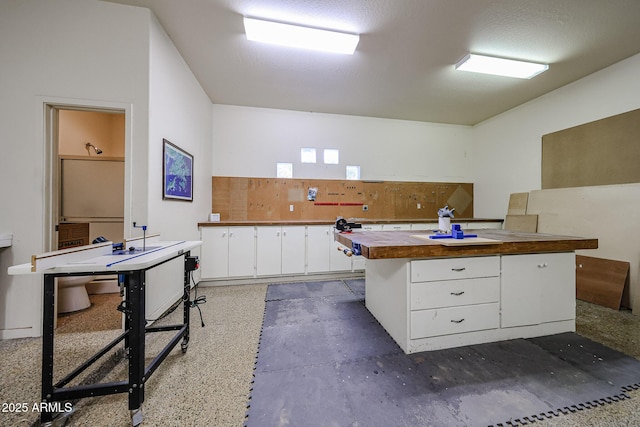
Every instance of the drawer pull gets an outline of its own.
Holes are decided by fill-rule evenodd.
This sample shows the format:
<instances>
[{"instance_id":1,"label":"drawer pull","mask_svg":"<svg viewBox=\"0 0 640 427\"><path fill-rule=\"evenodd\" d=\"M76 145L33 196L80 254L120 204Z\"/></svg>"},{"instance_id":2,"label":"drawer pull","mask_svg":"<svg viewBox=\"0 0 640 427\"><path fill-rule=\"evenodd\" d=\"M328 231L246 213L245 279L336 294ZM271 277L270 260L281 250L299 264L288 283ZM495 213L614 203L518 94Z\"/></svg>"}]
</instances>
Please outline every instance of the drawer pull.
<instances>
[{"instance_id":1,"label":"drawer pull","mask_svg":"<svg viewBox=\"0 0 640 427\"><path fill-rule=\"evenodd\" d=\"M465 319L463 318L459 320L450 320L450 322L458 324L463 322Z\"/></svg>"},{"instance_id":2,"label":"drawer pull","mask_svg":"<svg viewBox=\"0 0 640 427\"><path fill-rule=\"evenodd\" d=\"M458 296L460 296L464 294L465 292L463 291L459 291L461 292L451 292L451 295Z\"/></svg>"},{"instance_id":3,"label":"drawer pull","mask_svg":"<svg viewBox=\"0 0 640 427\"><path fill-rule=\"evenodd\" d=\"M538 264L538 268L545 268L549 265L546 263L540 263L542 264Z\"/></svg>"},{"instance_id":4,"label":"drawer pull","mask_svg":"<svg viewBox=\"0 0 640 427\"><path fill-rule=\"evenodd\" d=\"M466 270L466 268L464 267L460 268L452 268L451 270L456 272L460 272Z\"/></svg>"}]
</instances>

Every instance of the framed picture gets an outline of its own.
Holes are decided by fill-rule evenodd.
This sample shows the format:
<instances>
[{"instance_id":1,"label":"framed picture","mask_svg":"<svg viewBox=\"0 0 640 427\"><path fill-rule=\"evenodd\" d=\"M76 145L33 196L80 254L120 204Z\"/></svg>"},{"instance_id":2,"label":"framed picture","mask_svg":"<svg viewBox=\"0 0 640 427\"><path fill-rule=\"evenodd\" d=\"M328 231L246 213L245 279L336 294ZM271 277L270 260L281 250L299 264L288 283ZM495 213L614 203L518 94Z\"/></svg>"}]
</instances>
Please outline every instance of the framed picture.
<instances>
[{"instance_id":1,"label":"framed picture","mask_svg":"<svg viewBox=\"0 0 640 427\"><path fill-rule=\"evenodd\" d=\"M193 201L193 156L167 140L163 138L163 199L173 199L187 201Z\"/></svg>"}]
</instances>

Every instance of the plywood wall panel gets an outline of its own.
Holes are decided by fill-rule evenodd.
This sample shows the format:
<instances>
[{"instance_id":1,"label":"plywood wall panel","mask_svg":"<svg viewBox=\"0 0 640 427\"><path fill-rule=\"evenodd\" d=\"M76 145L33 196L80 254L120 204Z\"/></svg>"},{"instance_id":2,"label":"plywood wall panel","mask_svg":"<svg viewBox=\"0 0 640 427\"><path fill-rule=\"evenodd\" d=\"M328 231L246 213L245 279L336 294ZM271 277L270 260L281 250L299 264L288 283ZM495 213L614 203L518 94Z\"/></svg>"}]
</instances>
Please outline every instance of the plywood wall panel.
<instances>
[{"instance_id":1,"label":"plywood wall panel","mask_svg":"<svg viewBox=\"0 0 640 427\"><path fill-rule=\"evenodd\" d=\"M457 217L473 218L473 184L468 183L391 182L339 180L287 179L235 177L223 177L213 176L212 181L212 212L220 213L222 220L333 220L336 216L376 219L437 219L437 210L446 205L456 209ZM308 200L309 187L318 189L315 202ZM368 211L363 211L362 205L367 205Z\"/></svg>"}]
</instances>

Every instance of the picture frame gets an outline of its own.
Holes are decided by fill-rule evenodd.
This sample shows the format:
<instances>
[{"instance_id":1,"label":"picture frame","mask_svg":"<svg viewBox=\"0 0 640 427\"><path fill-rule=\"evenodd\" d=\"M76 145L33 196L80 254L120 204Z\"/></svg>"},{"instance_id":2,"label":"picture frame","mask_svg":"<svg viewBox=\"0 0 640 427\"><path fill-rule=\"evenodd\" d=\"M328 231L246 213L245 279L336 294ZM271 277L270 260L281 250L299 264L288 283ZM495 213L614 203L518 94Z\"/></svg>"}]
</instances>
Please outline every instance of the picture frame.
<instances>
[{"instance_id":1,"label":"picture frame","mask_svg":"<svg viewBox=\"0 0 640 427\"><path fill-rule=\"evenodd\" d=\"M176 145L163 138L163 199L170 199L193 202L193 156Z\"/></svg>"}]
</instances>

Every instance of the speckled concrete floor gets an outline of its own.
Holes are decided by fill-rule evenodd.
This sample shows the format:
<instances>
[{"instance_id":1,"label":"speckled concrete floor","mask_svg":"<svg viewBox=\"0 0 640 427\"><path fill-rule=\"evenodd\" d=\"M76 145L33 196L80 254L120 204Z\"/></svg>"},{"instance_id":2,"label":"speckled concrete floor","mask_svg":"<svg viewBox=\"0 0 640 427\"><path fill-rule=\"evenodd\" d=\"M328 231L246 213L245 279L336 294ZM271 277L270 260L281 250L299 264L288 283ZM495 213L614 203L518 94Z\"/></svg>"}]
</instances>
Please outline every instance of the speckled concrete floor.
<instances>
[{"instance_id":1,"label":"speckled concrete floor","mask_svg":"<svg viewBox=\"0 0 640 427\"><path fill-rule=\"evenodd\" d=\"M205 325L202 329L196 310L192 310L191 337L189 349L184 355L179 348L175 348L147 383L143 410L145 426L243 426L263 317L266 285L243 285L239 286L200 288L200 294L206 296L208 302L202 307ZM39 415L31 410L34 403L39 401L41 344L40 339L0 340L0 404L27 403L27 412L6 411L0 412L0 426L14 426L38 425ZM577 331L582 335L640 359L640 316L633 316L627 311L616 311L579 301L577 307ZM597 427L640 426L640 391L628 392L630 399L534 423L543 427ZM74 407L75 411L68 422L69 426L129 426L130 421L126 395L121 394L80 400ZM61 333L56 339L56 366L63 369L55 371L58 379L71 366L92 354L117 335L118 331ZM115 352L103 362L114 367L102 381L123 379L126 373L121 352ZM158 333L147 337L147 355L154 355L167 341ZM180 309L163 321L170 323L176 322L175 316L181 316Z\"/></svg>"}]
</instances>

